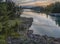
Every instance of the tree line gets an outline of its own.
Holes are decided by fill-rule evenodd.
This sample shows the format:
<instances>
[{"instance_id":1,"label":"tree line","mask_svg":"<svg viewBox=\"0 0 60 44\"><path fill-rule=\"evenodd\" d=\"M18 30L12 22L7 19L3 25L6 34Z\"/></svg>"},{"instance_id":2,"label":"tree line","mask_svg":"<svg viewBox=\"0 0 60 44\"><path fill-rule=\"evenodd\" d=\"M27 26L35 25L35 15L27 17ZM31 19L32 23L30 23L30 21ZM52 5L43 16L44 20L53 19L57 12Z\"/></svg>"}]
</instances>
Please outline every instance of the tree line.
<instances>
[{"instance_id":1,"label":"tree line","mask_svg":"<svg viewBox=\"0 0 60 44\"><path fill-rule=\"evenodd\" d=\"M49 5L46 7L45 8L44 12L49 13L60 13L60 2L56 2L54 3L53 3Z\"/></svg>"},{"instance_id":2,"label":"tree line","mask_svg":"<svg viewBox=\"0 0 60 44\"><path fill-rule=\"evenodd\" d=\"M32 7L31 10L35 11L33 12L42 13L60 13L60 2L54 2L56 3L51 3L51 4L46 6L46 7L39 6L35 7Z\"/></svg>"}]
</instances>

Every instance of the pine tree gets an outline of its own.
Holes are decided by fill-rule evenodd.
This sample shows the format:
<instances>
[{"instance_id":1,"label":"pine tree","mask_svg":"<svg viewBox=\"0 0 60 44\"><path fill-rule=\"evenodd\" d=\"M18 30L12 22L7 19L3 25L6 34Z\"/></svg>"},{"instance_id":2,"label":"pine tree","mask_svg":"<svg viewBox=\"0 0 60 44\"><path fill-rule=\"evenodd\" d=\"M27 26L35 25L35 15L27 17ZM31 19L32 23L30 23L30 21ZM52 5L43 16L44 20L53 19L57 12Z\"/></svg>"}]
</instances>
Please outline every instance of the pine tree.
<instances>
[{"instance_id":1,"label":"pine tree","mask_svg":"<svg viewBox=\"0 0 60 44\"><path fill-rule=\"evenodd\" d=\"M15 17L16 9L15 11L16 8L14 3L8 3L2 2L4 3L0 3L0 43L2 44L8 44L7 43L7 38L10 37L18 37L19 35L20 34L16 31L15 30L19 29L20 20L19 19ZM2 43L1 42L1 39L5 40L5 43L2 42ZM4 36L4 38L1 37Z\"/></svg>"}]
</instances>

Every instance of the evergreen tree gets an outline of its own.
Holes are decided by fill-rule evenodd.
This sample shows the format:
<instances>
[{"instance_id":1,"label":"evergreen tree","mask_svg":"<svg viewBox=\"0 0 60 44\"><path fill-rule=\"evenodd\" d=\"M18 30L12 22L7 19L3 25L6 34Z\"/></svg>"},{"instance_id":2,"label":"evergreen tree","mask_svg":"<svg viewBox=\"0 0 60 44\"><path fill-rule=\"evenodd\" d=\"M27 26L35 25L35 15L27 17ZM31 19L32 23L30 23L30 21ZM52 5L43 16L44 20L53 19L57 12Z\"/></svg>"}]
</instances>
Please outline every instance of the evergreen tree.
<instances>
[{"instance_id":1,"label":"evergreen tree","mask_svg":"<svg viewBox=\"0 0 60 44\"><path fill-rule=\"evenodd\" d=\"M19 37L19 33L16 31L14 31L19 29L20 19L19 21L18 17L16 17L15 18L16 8L14 3L8 3L2 2L4 3L0 3L0 43L3 44L7 44L7 38L10 37ZM2 39L5 40L5 43L1 42Z\"/></svg>"}]
</instances>

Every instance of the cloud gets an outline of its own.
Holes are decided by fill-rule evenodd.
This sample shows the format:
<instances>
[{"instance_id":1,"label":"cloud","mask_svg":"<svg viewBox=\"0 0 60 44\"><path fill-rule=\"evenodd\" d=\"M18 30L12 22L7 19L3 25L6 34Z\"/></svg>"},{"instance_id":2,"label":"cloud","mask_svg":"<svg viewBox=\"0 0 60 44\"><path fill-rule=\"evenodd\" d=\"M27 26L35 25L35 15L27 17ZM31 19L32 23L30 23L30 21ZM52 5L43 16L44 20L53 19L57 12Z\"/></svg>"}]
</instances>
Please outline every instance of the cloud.
<instances>
[{"instance_id":1,"label":"cloud","mask_svg":"<svg viewBox=\"0 0 60 44\"><path fill-rule=\"evenodd\" d=\"M26 2L30 2L33 1L31 2L40 1L46 1L51 2L60 1L58 0L12 0L16 3Z\"/></svg>"}]
</instances>

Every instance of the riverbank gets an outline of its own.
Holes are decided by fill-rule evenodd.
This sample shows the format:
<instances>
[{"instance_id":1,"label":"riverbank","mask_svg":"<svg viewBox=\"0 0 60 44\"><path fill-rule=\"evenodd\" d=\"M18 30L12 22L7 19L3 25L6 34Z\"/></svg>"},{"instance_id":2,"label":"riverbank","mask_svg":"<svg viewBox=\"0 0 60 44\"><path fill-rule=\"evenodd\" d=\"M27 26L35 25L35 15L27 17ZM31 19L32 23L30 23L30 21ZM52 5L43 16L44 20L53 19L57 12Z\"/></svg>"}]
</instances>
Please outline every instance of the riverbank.
<instances>
[{"instance_id":1,"label":"riverbank","mask_svg":"<svg viewBox=\"0 0 60 44\"><path fill-rule=\"evenodd\" d=\"M17 34L18 32L20 36L18 37L9 37L7 38L8 44L17 44L22 41L20 41L20 40L25 38L26 36L27 29L28 31L31 26L33 21L33 18L20 17L20 19L21 23L20 21L21 25L20 23L19 26L17 30L16 29ZM18 39L19 37L19 41Z\"/></svg>"},{"instance_id":2,"label":"riverbank","mask_svg":"<svg viewBox=\"0 0 60 44\"><path fill-rule=\"evenodd\" d=\"M23 39L25 38L12 38L10 39L11 41L8 40L9 43L7 44L60 44L60 38L48 37L47 35L43 36L42 36L38 34L33 34L33 30L27 30L26 37L28 38Z\"/></svg>"},{"instance_id":3,"label":"riverbank","mask_svg":"<svg viewBox=\"0 0 60 44\"><path fill-rule=\"evenodd\" d=\"M29 30L30 26L31 27L33 20L33 18L20 17L20 19L22 22L23 23L19 25L21 26L20 29L24 28L28 29L24 31L20 31L18 30L21 35L22 35L23 32L23 36L21 36L18 38L8 38L8 44L60 44L60 38L49 37L46 35L41 35L32 33L35 32L33 30Z\"/></svg>"}]
</instances>

